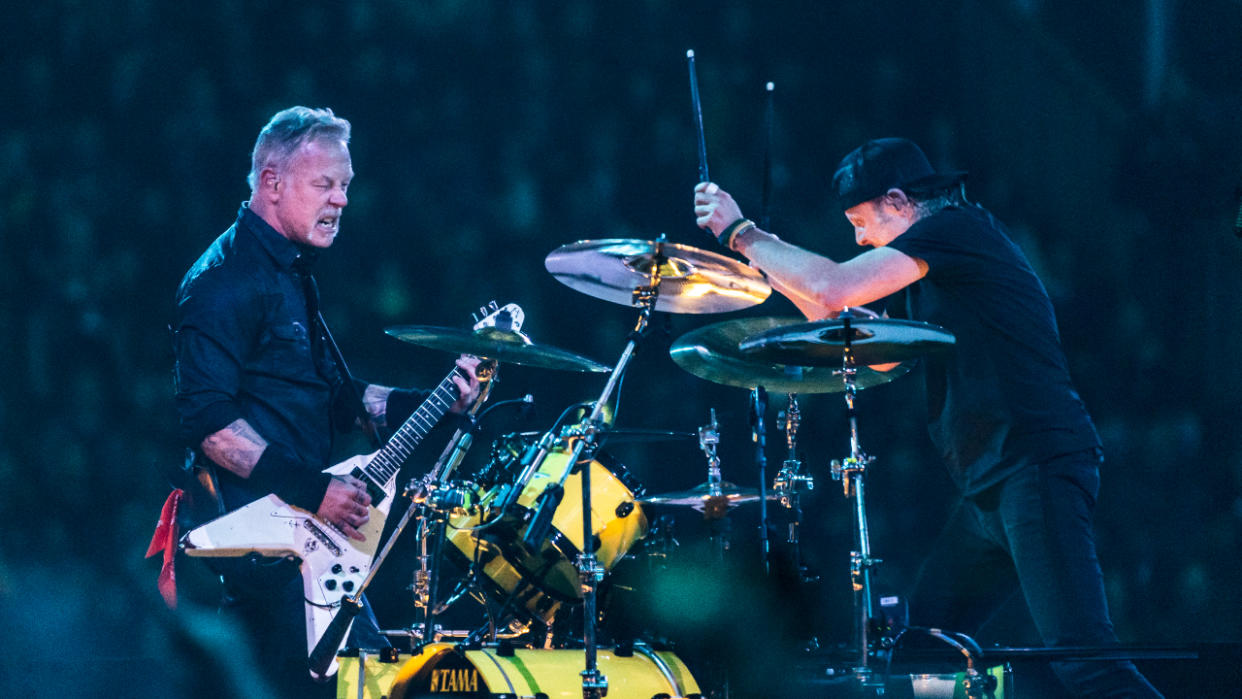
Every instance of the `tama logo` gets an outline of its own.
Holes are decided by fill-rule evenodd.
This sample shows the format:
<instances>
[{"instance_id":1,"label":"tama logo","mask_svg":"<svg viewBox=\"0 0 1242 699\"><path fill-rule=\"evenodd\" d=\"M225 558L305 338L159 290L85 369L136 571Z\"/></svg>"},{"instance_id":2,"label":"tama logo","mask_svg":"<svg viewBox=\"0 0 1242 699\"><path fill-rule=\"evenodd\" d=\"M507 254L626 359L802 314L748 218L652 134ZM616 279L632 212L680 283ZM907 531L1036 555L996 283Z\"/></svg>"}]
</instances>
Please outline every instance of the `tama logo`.
<instances>
[{"instance_id":1,"label":"tama logo","mask_svg":"<svg viewBox=\"0 0 1242 699\"><path fill-rule=\"evenodd\" d=\"M470 667L469 668L433 669L430 680L429 692L478 692L479 678L477 669Z\"/></svg>"}]
</instances>

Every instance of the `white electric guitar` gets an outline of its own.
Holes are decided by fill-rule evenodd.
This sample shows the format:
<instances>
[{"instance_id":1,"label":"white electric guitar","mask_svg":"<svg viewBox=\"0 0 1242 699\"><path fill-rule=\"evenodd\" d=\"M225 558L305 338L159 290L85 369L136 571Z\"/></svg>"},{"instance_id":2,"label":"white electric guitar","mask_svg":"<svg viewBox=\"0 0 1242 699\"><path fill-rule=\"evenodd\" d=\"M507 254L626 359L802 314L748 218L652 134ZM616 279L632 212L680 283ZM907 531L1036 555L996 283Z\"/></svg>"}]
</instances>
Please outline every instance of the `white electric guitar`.
<instances>
[{"instance_id":1,"label":"white electric guitar","mask_svg":"<svg viewBox=\"0 0 1242 699\"><path fill-rule=\"evenodd\" d=\"M323 471L333 475L351 475L365 483L371 498L369 521L359 530L366 540L355 541L313 513L286 503L273 493L187 532L180 543L187 555L197 557L237 557L256 553L265 557L300 557L304 587L308 656L340 609L342 597L356 593L368 575L396 492L396 476L408 457L460 396L452 377L463 372L456 366L381 449L369 455L355 456ZM515 303L496 308L492 311L473 326L476 332L490 327L519 333L525 314ZM335 657L322 676L311 672L318 680L335 674L338 666ZM348 637L348 632L342 635L340 650Z\"/></svg>"}]
</instances>

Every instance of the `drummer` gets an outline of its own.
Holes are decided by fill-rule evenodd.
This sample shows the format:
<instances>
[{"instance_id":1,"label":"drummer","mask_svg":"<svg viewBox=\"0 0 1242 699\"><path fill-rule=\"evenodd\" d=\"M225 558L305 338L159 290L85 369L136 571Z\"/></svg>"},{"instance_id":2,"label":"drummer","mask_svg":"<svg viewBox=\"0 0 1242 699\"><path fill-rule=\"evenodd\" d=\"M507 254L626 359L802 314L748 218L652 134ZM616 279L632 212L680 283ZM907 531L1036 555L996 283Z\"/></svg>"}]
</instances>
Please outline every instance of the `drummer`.
<instances>
[{"instance_id":1,"label":"drummer","mask_svg":"<svg viewBox=\"0 0 1242 699\"><path fill-rule=\"evenodd\" d=\"M1094 425L1071 381L1049 296L1024 255L991 212L966 199L963 171L934 171L922 150L909 139L885 138L865 142L842 159L831 182L840 207L853 228L857 245L872 248L849 260L839 262L781 240L744 217L734 199L714 182L702 182L693 190L697 225L710 231L720 244L745 256L812 321L834 317L841 309L875 302L905 289L903 315L946 328L956 336L955 351L925 361L930 433L962 495L921 570L910 598L911 623L973 634L1016 590L1021 590L1044 643L1049 646L1116 645L1090 523L1098 488L1102 450ZM1055 662L1056 675L1077 696L1160 696L1131 662Z\"/></svg>"}]
</instances>

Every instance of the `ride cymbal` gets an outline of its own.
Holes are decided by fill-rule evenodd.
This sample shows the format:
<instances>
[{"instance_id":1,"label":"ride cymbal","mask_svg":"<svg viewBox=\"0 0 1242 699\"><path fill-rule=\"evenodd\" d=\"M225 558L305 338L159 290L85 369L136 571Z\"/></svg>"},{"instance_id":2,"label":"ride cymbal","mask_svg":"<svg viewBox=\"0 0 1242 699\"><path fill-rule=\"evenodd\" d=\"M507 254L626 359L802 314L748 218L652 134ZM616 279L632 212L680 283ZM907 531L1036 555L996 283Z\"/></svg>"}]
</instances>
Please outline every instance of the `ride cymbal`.
<instances>
[{"instance_id":1,"label":"ride cymbal","mask_svg":"<svg viewBox=\"0 0 1242 699\"><path fill-rule=\"evenodd\" d=\"M765 361L820 367L841 367L847 337L856 366L902 362L952 347L955 343L955 335L938 326L916 321L880 318L851 318L849 334L845 330L845 321L838 319L804 323L763 331L742 341L739 346L742 355Z\"/></svg>"},{"instance_id":2,"label":"ride cymbal","mask_svg":"<svg viewBox=\"0 0 1242 699\"><path fill-rule=\"evenodd\" d=\"M761 386L770 391L807 394L842 392L845 384L838 372L841 361L839 355L836 368L792 365L772 362L743 353L738 347L742 341L765 331L800 324L801 319L794 317L751 317L716 323L687 333L676 340L670 349L671 358L682 368L703 379L725 385L751 389ZM909 365L900 365L889 371L875 371L864 366L858 368L855 383L857 388L865 388L882 384L904 375L910 371Z\"/></svg>"},{"instance_id":3,"label":"ride cymbal","mask_svg":"<svg viewBox=\"0 0 1242 699\"><path fill-rule=\"evenodd\" d=\"M408 343L439 350L473 355L521 365L558 370L609 373L611 368L588 358L562 349L533 343L525 334L491 327L475 331L449 327L409 325L385 328L386 334Z\"/></svg>"},{"instance_id":4,"label":"ride cymbal","mask_svg":"<svg viewBox=\"0 0 1242 699\"><path fill-rule=\"evenodd\" d=\"M758 271L735 259L716 253L672 243L632 239L581 240L558 248L545 257L545 267L559 281L576 290L596 298L628 306L633 305L634 291L650 284L651 270L659 247L662 257L659 267L659 291L654 310L675 313L713 313L737 310L759 304L771 294L771 288Z\"/></svg>"}]
</instances>

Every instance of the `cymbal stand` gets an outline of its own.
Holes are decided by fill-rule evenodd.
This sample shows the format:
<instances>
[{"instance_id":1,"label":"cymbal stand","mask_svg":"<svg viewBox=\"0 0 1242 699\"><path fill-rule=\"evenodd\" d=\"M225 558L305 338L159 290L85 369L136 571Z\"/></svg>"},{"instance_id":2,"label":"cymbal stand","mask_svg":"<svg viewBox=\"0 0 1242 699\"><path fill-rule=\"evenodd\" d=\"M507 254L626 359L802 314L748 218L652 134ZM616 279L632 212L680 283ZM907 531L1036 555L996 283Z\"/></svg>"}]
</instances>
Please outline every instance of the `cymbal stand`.
<instances>
[{"instance_id":1,"label":"cymbal stand","mask_svg":"<svg viewBox=\"0 0 1242 699\"><path fill-rule=\"evenodd\" d=\"M592 459L598 446L597 439L603 428L602 416L646 330L658 298L662 267L667 261L662 249L666 241L663 233L655 242L655 250L648 275L648 283L633 290L631 303L639 309L639 316L624 349L605 386L584 423L585 427L583 438L575 441L572 453L558 482L561 488L573 469L582 459ZM594 540L591 504L591 468L585 466L580 469L582 497L583 551L579 554L577 563L583 591L583 605L585 668L581 673L584 699L600 699L607 694L608 685L607 678L598 670L596 633L597 589L604 576L605 570L598 562L592 544ZM524 540L530 541L541 517L537 513ZM550 522L550 514L545 518Z\"/></svg>"},{"instance_id":2,"label":"cymbal stand","mask_svg":"<svg viewBox=\"0 0 1242 699\"><path fill-rule=\"evenodd\" d=\"M756 386L750 394L750 415L752 431L752 439L755 443L755 458L758 469L760 520L760 538L762 563L765 575L770 572L770 544L768 534L766 467L766 430L764 421L767 405L767 395L763 386Z\"/></svg>"},{"instance_id":3,"label":"cymbal stand","mask_svg":"<svg viewBox=\"0 0 1242 699\"><path fill-rule=\"evenodd\" d=\"M431 469L419 479L412 479L406 487L406 495L413 501L389 541L393 542L412 516L418 519L417 534L419 542L418 568L414 572L412 588L419 621L415 625L422 625L421 639L423 643L432 643L436 637L435 617L438 613L436 598L438 594L439 564L448 516L452 509L463 506L466 499L465 489L449 486L450 480L473 442L474 431L477 427L476 415L489 396L494 383L498 381L498 368L495 361L480 362L478 374L481 378L480 393L466 414L471 427L457 430ZM387 546L380 556L388 555Z\"/></svg>"},{"instance_id":4,"label":"cymbal stand","mask_svg":"<svg viewBox=\"0 0 1242 699\"><path fill-rule=\"evenodd\" d=\"M857 393L856 378L857 372L851 344L852 331L851 326L852 313L847 307L839 317L843 321L844 341L841 375L843 380L850 434L851 454L847 459L831 461L833 479L842 481L845 496L854 500L855 550L851 552L851 580L854 596L855 618L855 639L858 645L858 664L852 671L863 687L875 687L875 674L869 663L871 624L874 614L870 570L882 561L872 557L871 552L865 504L865 470L875 459L863 452L859 442L855 401Z\"/></svg>"},{"instance_id":5,"label":"cymbal stand","mask_svg":"<svg viewBox=\"0 0 1242 699\"><path fill-rule=\"evenodd\" d=\"M722 490L722 476L717 448L720 439L715 408L710 408L710 424L699 428L698 432L700 448L706 456L708 462L707 493L703 509L704 518L708 523L717 559L722 560L729 547L728 532L728 523L721 520L727 519L729 503Z\"/></svg>"},{"instance_id":6,"label":"cymbal stand","mask_svg":"<svg viewBox=\"0 0 1242 699\"><path fill-rule=\"evenodd\" d=\"M710 408L710 424L699 428L698 435L700 448L704 451L708 461L708 475L707 480L709 497L719 497L723 496L720 460L717 454L717 446L720 440L715 408Z\"/></svg>"},{"instance_id":7,"label":"cymbal stand","mask_svg":"<svg viewBox=\"0 0 1242 699\"><path fill-rule=\"evenodd\" d=\"M793 511L793 518L788 527L788 543L792 545L794 561L799 578L802 582L813 582L808 577L802 563L800 548L800 526L802 515L800 496L803 490L813 490L814 482L812 475L802 472L802 462L797 457L797 435L801 417L796 393L788 393L787 398L787 408L779 418L783 420L786 435L787 457L774 480L773 490L784 507Z\"/></svg>"}]
</instances>

